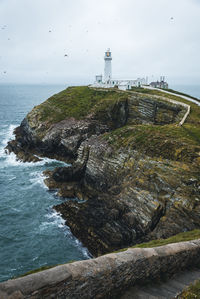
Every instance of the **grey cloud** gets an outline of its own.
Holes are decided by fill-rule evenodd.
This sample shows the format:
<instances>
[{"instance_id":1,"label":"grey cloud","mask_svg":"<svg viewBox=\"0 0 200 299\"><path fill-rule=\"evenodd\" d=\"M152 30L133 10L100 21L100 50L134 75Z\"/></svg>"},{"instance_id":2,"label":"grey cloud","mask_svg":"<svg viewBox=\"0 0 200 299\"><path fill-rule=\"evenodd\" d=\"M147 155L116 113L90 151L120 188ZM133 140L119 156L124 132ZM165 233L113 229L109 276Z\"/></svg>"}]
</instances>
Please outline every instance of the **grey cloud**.
<instances>
[{"instance_id":1,"label":"grey cloud","mask_svg":"<svg viewBox=\"0 0 200 299\"><path fill-rule=\"evenodd\" d=\"M0 0L0 82L40 82L45 83L92 82L95 74L103 72L103 55L106 48L110 47L113 54L113 72L115 77L133 77L151 75L157 76L166 75L169 81L186 82L197 82L200 78L200 64L198 57L200 50L200 22L199 18L200 12L199 2L194 0L112 0L108 1L86 0Z\"/></svg>"}]
</instances>

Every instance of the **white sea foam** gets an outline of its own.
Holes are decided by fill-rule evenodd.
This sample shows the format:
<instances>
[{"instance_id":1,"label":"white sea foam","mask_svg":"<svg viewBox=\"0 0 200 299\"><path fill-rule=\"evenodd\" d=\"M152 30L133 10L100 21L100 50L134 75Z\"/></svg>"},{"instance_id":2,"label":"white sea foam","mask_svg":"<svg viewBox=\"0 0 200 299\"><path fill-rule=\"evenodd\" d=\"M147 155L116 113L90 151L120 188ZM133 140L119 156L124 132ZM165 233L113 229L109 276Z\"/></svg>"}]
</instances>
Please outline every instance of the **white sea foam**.
<instances>
[{"instance_id":1,"label":"white sea foam","mask_svg":"<svg viewBox=\"0 0 200 299\"><path fill-rule=\"evenodd\" d=\"M92 256L86 247L83 246L82 242L77 239L72 233L69 227L65 224L64 229L65 230L65 234L67 237L67 238L71 240L71 241L78 249L83 255L84 256L88 259L92 257ZM61 217L61 216L59 213L58 215ZM65 223L65 221L63 222Z\"/></svg>"},{"instance_id":2,"label":"white sea foam","mask_svg":"<svg viewBox=\"0 0 200 299\"><path fill-rule=\"evenodd\" d=\"M56 227L63 228L65 224L65 220L60 216L60 214L53 210L50 214L49 212L46 216L45 214L46 219L47 217L47 221L42 222L40 226L40 231L44 231L49 229L50 226L54 226Z\"/></svg>"},{"instance_id":3,"label":"white sea foam","mask_svg":"<svg viewBox=\"0 0 200 299\"><path fill-rule=\"evenodd\" d=\"M21 213L21 209L19 209L12 207L11 210L12 210L19 213L20 211Z\"/></svg>"},{"instance_id":4,"label":"white sea foam","mask_svg":"<svg viewBox=\"0 0 200 299\"><path fill-rule=\"evenodd\" d=\"M59 161L55 159L45 158L41 158L40 156L41 161L33 162L23 162L17 159L16 155L12 152L10 154L6 154L3 146L1 149L0 147L0 157L3 157L5 160L5 166L20 166L27 167L44 166L51 166L52 163L58 163L59 165L66 166L70 164L64 163L66 162Z\"/></svg>"},{"instance_id":5,"label":"white sea foam","mask_svg":"<svg viewBox=\"0 0 200 299\"><path fill-rule=\"evenodd\" d=\"M1 136L4 136L4 138L1 143L0 152L0 157L5 157L6 155L5 151L4 149L8 142L9 141L13 139L14 137L14 133L13 135L14 130L16 127L17 126L12 124L4 128L8 128L5 130L1 130Z\"/></svg>"},{"instance_id":6,"label":"white sea foam","mask_svg":"<svg viewBox=\"0 0 200 299\"><path fill-rule=\"evenodd\" d=\"M92 257L92 256L86 247L84 247L82 243L77 239L75 239L75 243L77 247L81 250L82 254L88 259Z\"/></svg>"},{"instance_id":7,"label":"white sea foam","mask_svg":"<svg viewBox=\"0 0 200 299\"><path fill-rule=\"evenodd\" d=\"M28 180L31 182L31 187L30 185L27 189L31 188L36 185L39 185L46 189L47 189L49 188L45 185L44 180L45 176L39 171L35 171L29 174L29 176L32 177Z\"/></svg>"},{"instance_id":8,"label":"white sea foam","mask_svg":"<svg viewBox=\"0 0 200 299\"><path fill-rule=\"evenodd\" d=\"M45 215L45 216L47 219L47 221L42 222L42 224L40 226L40 230L43 231L48 230L50 226L54 226L64 230L64 233L68 240L70 240L78 249L83 255L85 257L88 259L92 257L87 248L83 246L81 242L73 235L69 227L65 224L65 220L62 218L61 214L57 212L54 210L51 211L51 212Z\"/></svg>"},{"instance_id":9,"label":"white sea foam","mask_svg":"<svg viewBox=\"0 0 200 299\"><path fill-rule=\"evenodd\" d=\"M16 176L13 176L7 180L12 181L16 179Z\"/></svg>"},{"instance_id":10,"label":"white sea foam","mask_svg":"<svg viewBox=\"0 0 200 299\"><path fill-rule=\"evenodd\" d=\"M6 146L8 141L12 140L14 137L14 130L16 127L17 126L12 124L10 125L9 126L5 133L5 137L2 142L3 145Z\"/></svg>"},{"instance_id":11,"label":"white sea foam","mask_svg":"<svg viewBox=\"0 0 200 299\"><path fill-rule=\"evenodd\" d=\"M9 154L6 154L4 151L4 157L3 155L4 159L5 157L4 166L18 166L22 163L16 159L16 156L13 152Z\"/></svg>"},{"instance_id":12,"label":"white sea foam","mask_svg":"<svg viewBox=\"0 0 200 299\"><path fill-rule=\"evenodd\" d=\"M0 150L0 157L4 158L5 160L5 166L22 166L24 167L29 166L27 167L34 166L41 166L48 165L54 163L59 163L59 164L67 166L68 164L64 162L56 160L57 159L43 158L36 156L37 157L41 159L41 161L35 162L24 162L17 160L16 156L13 152L9 154L5 152L5 148L7 144L10 140L14 139L14 130L16 127L17 126L12 124L10 125L5 125L6 131L5 129L1 131L0 132L3 135L1 136L5 136L1 143Z\"/></svg>"},{"instance_id":13,"label":"white sea foam","mask_svg":"<svg viewBox=\"0 0 200 299\"><path fill-rule=\"evenodd\" d=\"M32 261L34 261L38 259L38 256L37 256L33 258Z\"/></svg>"}]
</instances>

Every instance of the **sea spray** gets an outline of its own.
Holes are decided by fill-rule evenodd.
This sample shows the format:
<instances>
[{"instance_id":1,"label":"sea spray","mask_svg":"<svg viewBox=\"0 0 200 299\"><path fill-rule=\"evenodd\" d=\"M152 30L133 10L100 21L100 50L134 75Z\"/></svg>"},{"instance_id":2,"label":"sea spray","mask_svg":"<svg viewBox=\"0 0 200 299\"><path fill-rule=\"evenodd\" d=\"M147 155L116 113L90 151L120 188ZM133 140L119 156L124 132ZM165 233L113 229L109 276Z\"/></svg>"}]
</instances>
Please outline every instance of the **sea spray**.
<instances>
[{"instance_id":1,"label":"sea spray","mask_svg":"<svg viewBox=\"0 0 200 299\"><path fill-rule=\"evenodd\" d=\"M63 162L54 159L44 158L37 162L28 162L24 163L16 159L15 154L5 154L6 143L14 138L14 130L33 106L40 103L53 93L59 91L58 87L47 86L45 87L38 86L22 87L0 86L0 258L1 262L0 273L0 281L6 280L14 276L20 275L30 270L46 265L53 265L65 263L71 260L77 260L89 258L89 254L86 254L87 250L74 237L62 218L52 207L62 202L55 192L49 192L46 187L43 181L44 177L42 173L47 169L53 169L58 166L68 166ZM13 105L13 98L15 101ZM6 108L4 104L6 101Z\"/></svg>"}]
</instances>

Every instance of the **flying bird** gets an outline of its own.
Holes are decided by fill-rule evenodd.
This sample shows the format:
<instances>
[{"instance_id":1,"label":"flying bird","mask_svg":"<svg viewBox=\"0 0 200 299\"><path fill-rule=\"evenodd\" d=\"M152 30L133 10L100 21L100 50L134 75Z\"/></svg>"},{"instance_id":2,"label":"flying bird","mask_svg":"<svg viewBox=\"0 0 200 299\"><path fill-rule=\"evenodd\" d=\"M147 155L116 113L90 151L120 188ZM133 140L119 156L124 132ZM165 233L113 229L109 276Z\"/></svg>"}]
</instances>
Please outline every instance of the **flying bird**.
<instances>
[{"instance_id":1,"label":"flying bird","mask_svg":"<svg viewBox=\"0 0 200 299\"><path fill-rule=\"evenodd\" d=\"M68 57L67 53L66 55L65 53L64 57Z\"/></svg>"},{"instance_id":2,"label":"flying bird","mask_svg":"<svg viewBox=\"0 0 200 299\"><path fill-rule=\"evenodd\" d=\"M175 18L172 17L169 19L173 20Z\"/></svg>"}]
</instances>

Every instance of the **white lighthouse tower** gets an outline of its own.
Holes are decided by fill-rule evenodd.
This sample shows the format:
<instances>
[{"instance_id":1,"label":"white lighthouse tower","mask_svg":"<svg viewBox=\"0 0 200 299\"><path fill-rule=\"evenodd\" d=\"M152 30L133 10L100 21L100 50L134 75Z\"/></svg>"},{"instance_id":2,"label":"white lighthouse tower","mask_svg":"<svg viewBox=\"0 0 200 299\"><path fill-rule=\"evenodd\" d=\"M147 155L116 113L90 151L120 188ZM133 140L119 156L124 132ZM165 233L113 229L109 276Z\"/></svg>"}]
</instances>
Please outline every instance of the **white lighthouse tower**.
<instances>
[{"instance_id":1,"label":"white lighthouse tower","mask_svg":"<svg viewBox=\"0 0 200 299\"><path fill-rule=\"evenodd\" d=\"M109 47L105 53L104 59L105 63L104 72L104 82L107 83L108 83L109 79L110 81L112 77L112 73L111 62L112 60L110 48L109 50Z\"/></svg>"}]
</instances>

